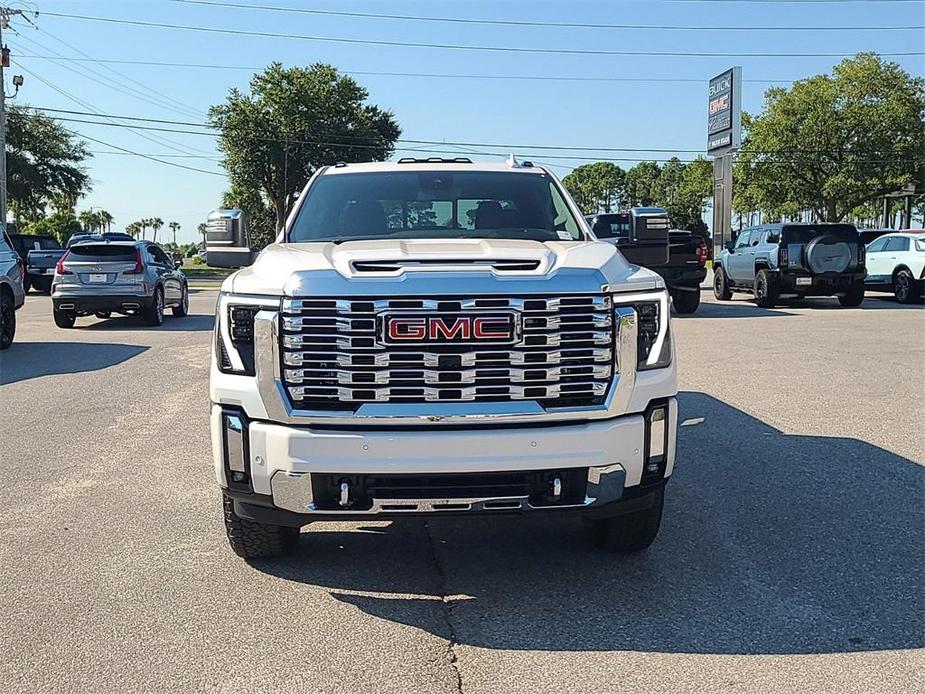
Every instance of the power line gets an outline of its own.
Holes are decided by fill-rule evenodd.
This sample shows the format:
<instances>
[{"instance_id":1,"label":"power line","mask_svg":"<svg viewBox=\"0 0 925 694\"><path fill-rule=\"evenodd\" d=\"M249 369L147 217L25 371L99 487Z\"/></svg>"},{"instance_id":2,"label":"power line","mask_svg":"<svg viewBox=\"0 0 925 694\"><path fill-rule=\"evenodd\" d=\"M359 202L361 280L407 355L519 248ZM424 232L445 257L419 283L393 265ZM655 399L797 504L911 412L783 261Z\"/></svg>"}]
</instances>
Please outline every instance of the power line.
<instances>
[{"instance_id":1,"label":"power line","mask_svg":"<svg viewBox=\"0 0 925 694\"><path fill-rule=\"evenodd\" d=\"M716 25L702 25L698 26L674 25L555 22L447 17L344 11L324 10L266 5L259 5L213 0L167 0L175 3L239 9L324 16L333 16L340 17L473 25L531 27L566 29L576 28L583 29L657 30L672 31L717 31ZM723 27L722 32L737 31L898 31L920 30L925 29L925 25L883 26L776 26L772 27L756 26L728 25Z\"/></svg>"},{"instance_id":2,"label":"power line","mask_svg":"<svg viewBox=\"0 0 925 694\"><path fill-rule=\"evenodd\" d=\"M549 150L556 151L632 153L666 153L703 154L703 149L643 147L622 147L580 146L553 144L523 144L470 142L398 138L397 142L408 144L462 148L471 147L521 151ZM329 146L350 146L380 149L374 138L364 138L340 135L305 139L277 138L253 135L245 137L262 141L285 142L292 144L313 144ZM33 109L49 113L127 120L137 122L193 127L215 130L210 124L111 114L34 106L28 106ZM219 138L221 133L133 125L121 123L102 122L56 116L58 120L88 124L121 127L129 127ZM763 155L810 154L828 154L833 150L788 150L752 152ZM473 152L468 153L498 155L498 152ZM582 159L582 157L565 157L569 159ZM361 142L347 142L343 140L353 140ZM884 156L891 154L885 151Z\"/></svg>"},{"instance_id":3,"label":"power line","mask_svg":"<svg viewBox=\"0 0 925 694\"><path fill-rule=\"evenodd\" d=\"M338 70L343 74L354 76L377 76L411 78L504 80L576 82L654 83L692 83L706 85L709 80L702 78L664 77L611 77L554 76L548 75L536 76L528 75L433 73L382 71L370 71ZM227 70L254 71L264 70L265 66L253 66L134 60L125 59L67 58L72 62L85 62L145 66ZM746 83L769 84L783 84L792 83L795 79L742 79ZM36 54L20 54L17 58L39 59L57 61L56 57Z\"/></svg>"},{"instance_id":4,"label":"power line","mask_svg":"<svg viewBox=\"0 0 925 694\"><path fill-rule=\"evenodd\" d=\"M742 58L752 57L775 58L843 58L851 55L843 53L748 53L724 52L645 51L566 48L542 48L432 43L306 35L187 25L53 12L45 12L44 15L67 19L153 28L171 29L197 32L333 43L390 47L405 47L450 50L513 53L528 53L572 55L671 57ZM925 55L922 51L880 52L884 56L918 56Z\"/></svg>"}]
</instances>

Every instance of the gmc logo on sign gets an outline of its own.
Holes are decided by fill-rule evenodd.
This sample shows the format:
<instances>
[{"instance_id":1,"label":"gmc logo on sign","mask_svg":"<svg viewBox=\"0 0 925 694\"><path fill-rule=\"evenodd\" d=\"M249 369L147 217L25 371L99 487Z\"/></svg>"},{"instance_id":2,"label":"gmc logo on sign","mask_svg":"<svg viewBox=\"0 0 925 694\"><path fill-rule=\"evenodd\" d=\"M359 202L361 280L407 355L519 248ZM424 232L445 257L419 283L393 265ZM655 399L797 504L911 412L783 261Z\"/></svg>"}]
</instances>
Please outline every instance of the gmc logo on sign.
<instances>
[{"instance_id":1,"label":"gmc logo on sign","mask_svg":"<svg viewBox=\"0 0 925 694\"><path fill-rule=\"evenodd\" d=\"M514 342L516 338L515 317L511 312L510 313L441 317L437 316L389 315L383 316L383 342L387 344L416 343L437 343L448 344L471 343L490 343L501 344Z\"/></svg>"}]
</instances>

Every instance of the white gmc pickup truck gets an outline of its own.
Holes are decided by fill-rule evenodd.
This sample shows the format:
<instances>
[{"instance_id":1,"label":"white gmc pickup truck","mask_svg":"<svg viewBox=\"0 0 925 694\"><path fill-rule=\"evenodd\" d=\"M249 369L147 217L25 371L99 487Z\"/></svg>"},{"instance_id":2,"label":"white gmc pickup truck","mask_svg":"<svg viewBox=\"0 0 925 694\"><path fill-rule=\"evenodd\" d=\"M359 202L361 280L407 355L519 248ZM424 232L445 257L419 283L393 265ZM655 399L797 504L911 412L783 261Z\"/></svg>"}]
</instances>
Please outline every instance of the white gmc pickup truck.
<instances>
[{"instance_id":1,"label":"white gmc pickup truck","mask_svg":"<svg viewBox=\"0 0 925 694\"><path fill-rule=\"evenodd\" d=\"M507 164L475 164L466 159L436 159L329 166L318 171L307 184L277 240L253 258L242 212L222 209L209 215L208 264L241 267L223 283L218 303L210 382L212 442L216 477L222 489L227 533L233 551L247 559L278 555L293 549L301 527L314 521L476 514L576 514L582 517L596 546L616 552L648 548L659 530L665 486L676 460L677 386L668 294L659 275L627 262L615 246L596 240L575 203L551 171L513 159ZM668 219L651 216L639 229L665 237Z\"/></svg>"}]
</instances>

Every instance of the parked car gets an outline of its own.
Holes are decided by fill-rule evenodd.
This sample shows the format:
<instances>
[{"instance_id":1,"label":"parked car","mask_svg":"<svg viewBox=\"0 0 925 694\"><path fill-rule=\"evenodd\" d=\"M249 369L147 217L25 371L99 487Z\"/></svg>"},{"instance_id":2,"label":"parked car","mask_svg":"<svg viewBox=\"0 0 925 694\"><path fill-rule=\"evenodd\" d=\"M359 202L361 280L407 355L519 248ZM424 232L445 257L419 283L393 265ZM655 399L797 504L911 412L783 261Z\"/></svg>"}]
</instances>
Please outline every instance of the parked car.
<instances>
[{"instance_id":1,"label":"parked car","mask_svg":"<svg viewBox=\"0 0 925 694\"><path fill-rule=\"evenodd\" d=\"M899 303L913 303L922 298L925 281L925 235L921 232L892 232L878 238L867 247L867 274L866 283L869 288L892 291Z\"/></svg>"},{"instance_id":2,"label":"parked car","mask_svg":"<svg viewBox=\"0 0 925 694\"><path fill-rule=\"evenodd\" d=\"M632 244L628 244L633 220L630 212L590 214L586 218L597 238L617 246L629 261L653 270L663 277L672 299L672 304L677 313L684 314L694 313L700 305L700 285L706 277L707 243L703 237L690 231L673 229L668 231L668 254L666 263L663 257L654 262L650 258L637 257Z\"/></svg>"},{"instance_id":3,"label":"parked car","mask_svg":"<svg viewBox=\"0 0 925 694\"><path fill-rule=\"evenodd\" d=\"M143 315L149 325L160 325L163 321L165 308L170 307L174 316L186 316L188 312L188 288L186 278L178 267L158 245L149 241L90 241L72 245L56 267L52 296L54 321L60 328L72 328L77 317L91 315L107 319L113 312L128 315Z\"/></svg>"},{"instance_id":4,"label":"parked car","mask_svg":"<svg viewBox=\"0 0 925 694\"><path fill-rule=\"evenodd\" d=\"M812 296L836 296L843 307L859 306L863 302L865 285L865 246L860 240L857 229L851 224L777 223L742 229L735 241L728 242L718 261L714 263L714 294L718 300L729 300L734 292L752 292L759 307L772 307L783 299L794 299Z\"/></svg>"},{"instance_id":5,"label":"parked car","mask_svg":"<svg viewBox=\"0 0 925 694\"><path fill-rule=\"evenodd\" d=\"M16 251L25 264L26 272L23 287L26 292L33 288L46 293L50 293L55 266L59 258L63 255L64 251L58 241L51 235L11 234L9 237Z\"/></svg>"},{"instance_id":6,"label":"parked car","mask_svg":"<svg viewBox=\"0 0 925 694\"><path fill-rule=\"evenodd\" d=\"M477 164L463 158L322 166L307 184L277 244L268 245L254 260L241 210L217 210L208 216L208 255L210 267L245 267L226 278L216 310L216 337L210 372L211 425L216 477L224 496L223 516L232 550L247 559L281 554L295 547L300 527L316 520L375 519L517 513L542 517L574 513L583 516L593 542L606 551L639 551L652 544L659 530L665 487L673 471L677 436L677 385L668 296L661 276L629 263L613 246L595 239L576 205L552 171L525 162Z\"/></svg>"},{"instance_id":7,"label":"parked car","mask_svg":"<svg viewBox=\"0 0 925 694\"><path fill-rule=\"evenodd\" d=\"M891 229L859 229L858 231L861 242L868 246L876 239L886 234L895 232L897 230Z\"/></svg>"},{"instance_id":8,"label":"parked car","mask_svg":"<svg viewBox=\"0 0 925 694\"><path fill-rule=\"evenodd\" d=\"M24 262L15 249L5 230L4 224L0 224L0 350L4 350L11 346L14 339L16 328L16 317L15 313L23 304L25 300L25 292L23 285L25 274Z\"/></svg>"}]
</instances>

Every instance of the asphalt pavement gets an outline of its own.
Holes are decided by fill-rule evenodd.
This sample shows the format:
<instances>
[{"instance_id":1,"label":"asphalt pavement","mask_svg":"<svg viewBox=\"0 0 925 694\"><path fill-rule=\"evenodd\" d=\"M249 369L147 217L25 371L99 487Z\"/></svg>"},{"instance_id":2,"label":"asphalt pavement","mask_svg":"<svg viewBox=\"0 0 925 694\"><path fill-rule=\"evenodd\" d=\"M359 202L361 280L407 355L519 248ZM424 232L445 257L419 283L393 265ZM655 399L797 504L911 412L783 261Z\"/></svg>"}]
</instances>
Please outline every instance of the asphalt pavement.
<instances>
[{"instance_id":1,"label":"asphalt pavement","mask_svg":"<svg viewBox=\"0 0 925 694\"><path fill-rule=\"evenodd\" d=\"M681 383L679 461L668 490L661 534L648 552L629 557L598 554L585 539L578 519L447 519L315 524L304 531L295 557L247 565L226 544L210 457L207 378L215 291L196 291L191 298L191 315L152 329L131 318L80 319L74 331L55 328L48 297L31 294L20 313L16 343L0 359L0 692L393 692L400 694L527 692L925 692L925 395L925 309L869 297L859 309L841 309L833 298L765 311L742 298L719 305L706 298L698 314L674 320Z\"/></svg>"}]
</instances>

